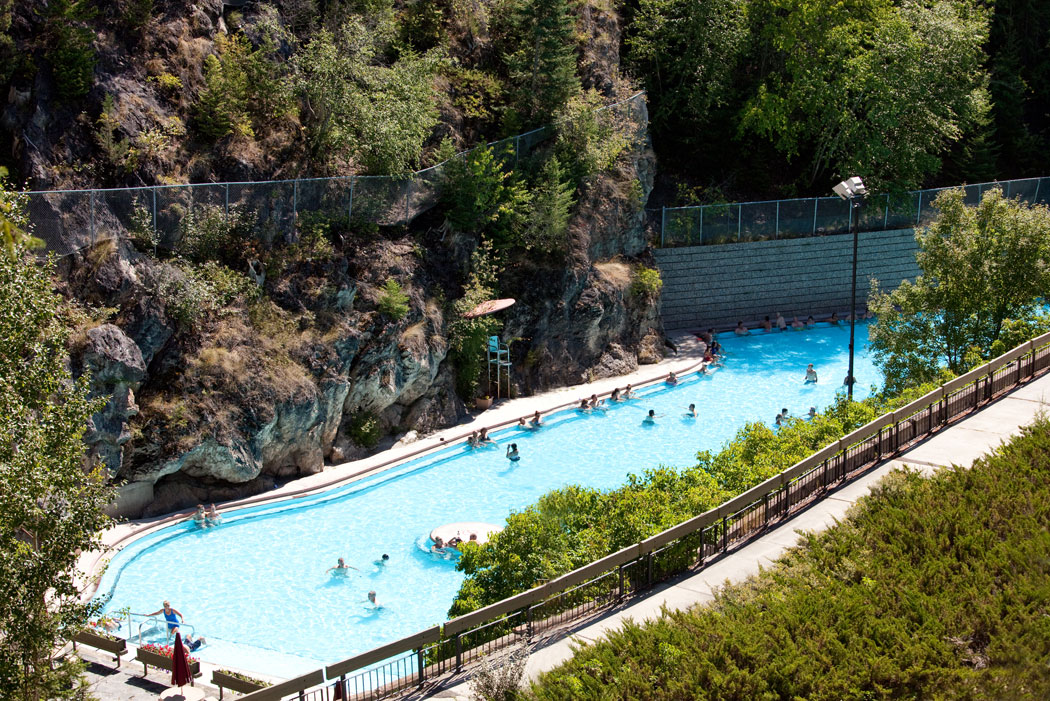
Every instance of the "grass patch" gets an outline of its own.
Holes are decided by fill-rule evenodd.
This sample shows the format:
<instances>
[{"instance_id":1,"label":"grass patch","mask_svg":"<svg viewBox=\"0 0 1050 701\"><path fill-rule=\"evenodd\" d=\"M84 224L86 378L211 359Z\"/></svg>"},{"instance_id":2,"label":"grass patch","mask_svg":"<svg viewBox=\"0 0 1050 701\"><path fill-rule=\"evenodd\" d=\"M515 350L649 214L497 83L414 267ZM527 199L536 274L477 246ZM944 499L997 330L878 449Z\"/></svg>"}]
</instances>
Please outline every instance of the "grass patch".
<instances>
[{"instance_id":1,"label":"grass patch","mask_svg":"<svg viewBox=\"0 0 1050 701\"><path fill-rule=\"evenodd\" d=\"M529 694L536 699L745 699L1050 698L1050 423L1042 419L1008 445L966 469L947 469L931 480L901 471L885 481L841 524L818 535L810 535L776 567L743 584L724 589L711 606L673 613L647 626L630 623L602 643L581 648L570 662L542 677Z\"/></svg>"}]
</instances>

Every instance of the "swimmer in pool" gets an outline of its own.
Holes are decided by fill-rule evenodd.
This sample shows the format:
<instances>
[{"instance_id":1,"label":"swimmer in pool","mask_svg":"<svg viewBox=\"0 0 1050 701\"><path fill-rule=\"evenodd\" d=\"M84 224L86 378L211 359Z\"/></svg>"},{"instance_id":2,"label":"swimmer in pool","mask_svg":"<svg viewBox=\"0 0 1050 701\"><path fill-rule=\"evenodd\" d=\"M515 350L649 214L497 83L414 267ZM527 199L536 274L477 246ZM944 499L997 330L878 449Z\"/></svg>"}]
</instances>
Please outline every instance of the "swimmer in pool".
<instances>
[{"instance_id":1,"label":"swimmer in pool","mask_svg":"<svg viewBox=\"0 0 1050 701\"><path fill-rule=\"evenodd\" d=\"M658 415L656 415L654 410L650 409L647 415L643 420L643 424L655 424L655 420Z\"/></svg>"},{"instance_id":2,"label":"swimmer in pool","mask_svg":"<svg viewBox=\"0 0 1050 701\"><path fill-rule=\"evenodd\" d=\"M517 448L516 443L511 443L508 447L506 452L506 456L509 460L513 462L517 462L520 458L519 452Z\"/></svg>"},{"instance_id":3,"label":"swimmer in pool","mask_svg":"<svg viewBox=\"0 0 1050 701\"><path fill-rule=\"evenodd\" d=\"M815 407L810 407L807 416L808 419L812 419L815 418L817 413Z\"/></svg>"},{"instance_id":4,"label":"swimmer in pool","mask_svg":"<svg viewBox=\"0 0 1050 701\"><path fill-rule=\"evenodd\" d=\"M529 426L533 429L537 429L542 426L541 413L537 410L534 414Z\"/></svg>"},{"instance_id":5,"label":"swimmer in pool","mask_svg":"<svg viewBox=\"0 0 1050 701\"><path fill-rule=\"evenodd\" d=\"M384 607L378 603L376 596L376 591L372 590L367 593L367 601L371 604L372 608L377 609L381 609Z\"/></svg>"},{"instance_id":6,"label":"swimmer in pool","mask_svg":"<svg viewBox=\"0 0 1050 701\"><path fill-rule=\"evenodd\" d=\"M348 565L344 562L344 558L339 557L336 566L330 568L325 572L334 572L334 574L345 576L348 574L348 570L353 569L358 569Z\"/></svg>"},{"instance_id":7,"label":"swimmer in pool","mask_svg":"<svg viewBox=\"0 0 1050 701\"><path fill-rule=\"evenodd\" d=\"M812 363L807 366L805 377L805 383L818 383L818 377L816 372Z\"/></svg>"},{"instance_id":8,"label":"swimmer in pool","mask_svg":"<svg viewBox=\"0 0 1050 701\"><path fill-rule=\"evenodd\" d=\"M389 555L384 553L381 558L374 561L374 565L381 568L385 566L389 562L390 558Z\"/></svg>"},{"instance_id":9,"label":"swimmer in pool","mask_svg":"<svg viewBox=\"0 0 1050 701\"><path fill-rule=\"evenodd\" d=\"M694 418L698 415L695 408L695 404L691 403L688 408L689 409L685 412L685 416Z\"/></svg>"},{"instance_id":10,"label":"swimmer in pool","mask_svg":"<svg viewBox=\"0 0 1050 701\"><path fill-rule=\"evenodd\" d=\"M670 371L665 381L666 384L674 386L678 383L678 380L675 371Z\"/></svg>"},{"instance_id":11,"label":"swimmer in pool","mask_svg":"<svg viewBox=\"0 0 1050 701\"><path fill-rule=\"evenodd\" d=\"M610 396L610 401L615 402L621 401L621 394L619 389L617 386L612 392Z\"/></svg>"}]
</instances>

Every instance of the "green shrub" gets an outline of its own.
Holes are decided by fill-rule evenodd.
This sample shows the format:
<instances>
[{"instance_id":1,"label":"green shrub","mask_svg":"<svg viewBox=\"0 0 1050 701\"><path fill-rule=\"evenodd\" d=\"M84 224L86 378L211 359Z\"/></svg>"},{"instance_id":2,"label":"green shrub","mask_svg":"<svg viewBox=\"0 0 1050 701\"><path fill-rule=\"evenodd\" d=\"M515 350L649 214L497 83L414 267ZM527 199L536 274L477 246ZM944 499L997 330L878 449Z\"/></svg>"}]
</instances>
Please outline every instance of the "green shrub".
<instances>
[{"instance_id":1,"label":"green shrub","mask_svg":"<svg viewBox=\"0 0 1050 701\"><path fill-rule=\"evenodd\" d=\"M915 472L896 473L859 504L847 520L818 535L803 535L802 547L754 579L722 590L711 605L672 613L644 626L630 623L601 642L581 648L570 662L544 676L528 698L543 699L748 699L771 698L796 699L990 699L1050 697L1050 624L1046 584L1050 577L1050 425L1042 419L990 457L980 458L971 469L946 469L929 479Z\"/></svg>"},{"instance_id":2,"label":"green shrub","mask_svg":"<svg viewBox=\"0 0 1050 701\"><path fill-rule=\"evenodd\" d=\"M231 267L240 267L245 261L255 257L257 245L253 221L249 213L236 206L231 206L228 211L224 206L206 204L192 206L179 221L179 239L174 250L177 254L194 262L219 261Z\"/></svg>"},{"instance_id":3,"label":"green shrub","mask_svg":"<svg viewBox=\"0 0 1050 701\"><path fill-rule=\"evenodd\" d=\"M378 305L380 312L389 317L395 321L399 321L405 317L409 310L409 297L403 292L401 287L395 279L392 278L387 280L383 288L383 293L379 296Z\"/></svg>"},{"instance_id":4,"label":"green shrub","mask_svg":"<svg viewBox=\"0 0 1050 701\"><path fill-rule=\"evenodd\" d=\"M567 233L571 210L575 202L575 187L568 179L556 156L552 156L543 164L532 193L531 213L519 239L519 244L525 248L548 253L563 252L567 247Z\"/></svg>"},{"instance_id":5,"label":"green shrub","mask_svg":"<svg viewBox=\"0 0 1050 701\"><path fill-rule=\"evenodd\" d=\"M152 214L146 207L138 206L133 209L128 228L128 233L134 247L141 252L155 255L159 241L159 236L153 225Z\"/></svg>"},{"instance_id":6,"label":"green shrub","mask_svg":"<svg viewBox=\"0 0 1050 701\"><path fill-rule=\"evenodd\" d=\"M154 6L154 0L123 0L121 12L121 19L126 29L132 33L143 33L151 20Z\"/></svg>"},{"instance_id":7,"label":"green shrub","mask_svg":"<svg viewBox=\"0 0 1050 701\"><path fill-rule=\"evenodd\" d=\"M476 233L493 242L496 248L505 248L518 244L528 221L532 197L519 178L504 168L502 161L489 145L474 149L468 154L448 160L443 167L443 184L441 198L449 224L458 231ZM448 145L443 145L443 156L451 156Z\"/></svg>"},{"instance_id":8,"label":"green shrub","mask_svg":"<svg viewBox=\"0 0 1050 701\"><path fill-rule=\"evenodd\" d=\"M47 6L46 42L45 56L50 64L57 94L62 99L72 101L86 96L94 82L93 74L97 58L93 46L95 35L90 23L98 13L88 0L52 0Z\"/></svg>"},{"instance_id":9,"label":"green shrub","mask_svg":"<svg viewBox=\"0 0 1050 701\"><path fill-rule=\"evenodd\" d=\"M483 242L471 255L471 271L462 297L453 303L450 323L448 327L449 347L449 357L454 369L456 390L460 397L469 402L476 396L482 372L485 368L487 341L488 337L497 333L501 325L498 319L491 315L469 318L462 316L480 303L494 298L496 294L496 279L500 268L494 258L492 246Z\"/></svg>"},{"instance_id":10,"label":"green shrub","mask_svg":"<svg viewBox=\"0 0 1050 701\"><path fill-rule=\"evenodd\" d=\"M150 76L148 82L155 82L161 90L165 93L173 96L179 94L183 89L183 84L181 80L178 76L168 73L163 73L157 76Z\"/></svg>"},{"instance_id":11,"label":"green shrub","mask_svg":"<svg viewBox=\"0 0 1050 701\"><path fill-rule=\"evenodd\" d=\"M592 90L572 98L559 113L554 123L555 136L553 148L562 165L577 184L596 174L610 169L620 155L630 144L630 121L613 110L598 111L603 101L600 95Z\"/></svg>"},{"instance_id":12,"label":"green shrub","mask_svg":"<svg viewBox=\"0 0 1050 701\"><path fill-rule=\"evenodd\" d=\"M351 415L347 429L348 435L355 444L370 450L376 446L382 434L377 418L373 413L365 411L356 411Z\"/></svg>"},{"instance_id":13,"label":"green shrub","mask_svg":"<svg viewBox=\"0 0 1050 701\"><path fill-rule=\"evenodd\" d=\"M637 297L648 299L655 299L659 294L662 288L662 279L659 270L650 268L643 266L638 266L633 272L630 290L631 294Z\"/></svg>"},{"instance_id":14,"label":"green shrub","mask_svg":"<svg viewBox=\"0 0 1050 701\"><path fill-rule=\"evenodd\" d=\"M176 266L167 266L162 269L156 290L157 297L164 303L167 314L184 330L190 328L203 318L211 314L222 314L232 311L231 306L236 302L251 302L259 296L259 288L247 276L234 271L212 260L197 266L184 261Z\"/></svg>"}]
</instances>

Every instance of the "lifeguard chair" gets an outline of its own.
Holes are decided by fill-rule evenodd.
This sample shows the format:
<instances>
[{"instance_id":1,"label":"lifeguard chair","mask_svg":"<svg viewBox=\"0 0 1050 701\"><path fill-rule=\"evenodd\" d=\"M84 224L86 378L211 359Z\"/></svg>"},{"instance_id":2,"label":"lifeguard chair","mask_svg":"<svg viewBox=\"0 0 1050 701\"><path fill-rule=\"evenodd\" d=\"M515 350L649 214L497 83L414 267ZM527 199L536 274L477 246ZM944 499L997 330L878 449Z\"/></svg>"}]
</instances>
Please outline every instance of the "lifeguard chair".
<instances>
[{"instance_id":1,"label":"lifeguard chair","mask_svg":"<svg viewBox=\"0 0 1050 701\"><path fill-rule=\"evenodd\" d=\"M488 385L491 390L493 370L495 370L496 378L496 398L501 397L503 376L507 378L507 392L509 396L511 362L509 358L509 348L501 342L498 336L489 336L487 343L488 377Z\"/></svg>"}]
</instances>

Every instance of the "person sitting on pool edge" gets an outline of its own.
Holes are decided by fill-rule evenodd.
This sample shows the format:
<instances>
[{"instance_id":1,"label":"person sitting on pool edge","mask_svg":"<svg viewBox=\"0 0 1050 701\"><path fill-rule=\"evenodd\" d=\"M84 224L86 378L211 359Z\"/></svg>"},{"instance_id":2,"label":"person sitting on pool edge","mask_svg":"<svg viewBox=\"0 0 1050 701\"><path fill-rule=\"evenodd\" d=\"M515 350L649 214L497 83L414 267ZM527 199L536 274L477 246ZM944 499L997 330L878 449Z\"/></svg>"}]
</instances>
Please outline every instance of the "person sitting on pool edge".
<instances>
[{"instance_id":1,"label":"person sitting on pool edge","mask_svg":"<svg viewBox=\"0 0 1050 701\"><path fill-rule=\"evenodd\" d=\"M346 576L348 574L347 570L354 569L354 570L358 569L348 565L344 562L344 558L339 557L336 565L326 570L325 572L332 572L335 574Z\"/></svg>"},{"instance_id":2,"label":"person sitting on pool edge","mask_svg":"<svg viewBox=\"0 0 1050 701\"><path fill-rule=\"evenodd\" d=\"M162 605L162 609L146 615L151 616L163 613L164 618L167 622L167 637L170 638L174 631L179 631L179 622L184 622L184 617L180 612L170 606L169 602L165 600Z\"/></svg>"},{"instance_id":3,"label":"person sitting on pool edge","mask_svg":"<svg viewBox=\"0 0 1050 701\"><path fill-rule=\"evenodd\" d=\"M812 363L807 366L805 377L805 382L806 384L818 382L818 377L816 372Z\"/></svg>"},{"instance_id":4,"label":"person sitting on pool edge","mask_svg":"<svg viewBox=\"0 0 1050 701\"><path fill-rule=\"evenodd\" d=\"M520 457L518 449L516 443L511 443L508 447L506 452L506 456L510 461L515 462L519 461Z\"/></svg>"},{"instance_id":5,"label":"person sitting on pool edge","mask_svg":"<svg viewBox=\"0 0 1050 701\"><path fill-rule=\"evenodd\" d=\"M206 640L203 636L195 639L192 638L192 634L188 632L183 640L185 646L189 652L194 652L203 645L206 644Z\"/></svg>"}]
</instances>

